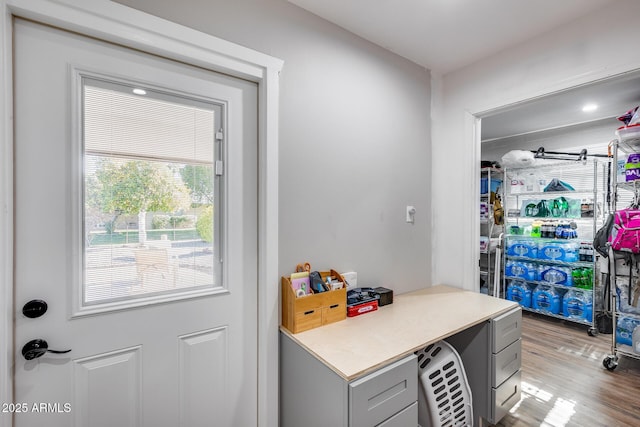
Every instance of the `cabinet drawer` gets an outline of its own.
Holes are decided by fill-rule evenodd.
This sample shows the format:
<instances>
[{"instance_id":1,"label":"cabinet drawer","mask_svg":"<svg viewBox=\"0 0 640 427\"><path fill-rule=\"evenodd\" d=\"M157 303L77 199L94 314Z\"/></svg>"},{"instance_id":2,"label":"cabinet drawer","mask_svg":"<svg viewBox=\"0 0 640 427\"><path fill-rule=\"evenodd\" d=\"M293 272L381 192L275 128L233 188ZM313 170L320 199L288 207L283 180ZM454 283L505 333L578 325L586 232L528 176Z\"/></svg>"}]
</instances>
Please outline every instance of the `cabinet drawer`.
<instances>
[{"instance_id":1,"label":"cabinet drawer","mask_svg":"<svg viewBox=\"0 0 640 427\"><path fill-rule=\"evenodd\" d=\"M346 304L343 302L336 302L327 307L322 307L322 323L323 325L331 323L345 319L346 315Z\"/></svg>"},{"instance_id":2,"label":"cabinet drawer","mask_svg":"<svg viewBox=\"0 0 640 427\"><path fill-rule=\"evenodd\" d=\"M498 353L492 355L493 382L492 386L497 387L499 386L521 368L521 339L517 340Z\"/></svg>"},{"instance_id":3,"label":"cabinet drawer","mask_svg":"<svg viewBox=\"0 0 640 427\"><path fill-rule=\"evenodd\" d=\"M518 371L509 378L500 386L492 389L492 395L493 409L492 407L493 417L492 424L498 423L520 399L521 395L521 371Z\"/></svg>"},{"instance_id":4,"label":"cabinet drawer","mask_svg":"<svg viewBox=\"0 0 640 427\"><path fill-rule=\"evenodd\" d=\"M321 308L315 308L304 311L295 314L295 319L294 324L298 332L307 330L312 329L318 327L322 325L322 312Z\"/></svg>"},{"instance_id":5,"label":"cabinet drawer","mask_svg":"<svg viewBox=\"0 0 640 427\"><path fill-rule=\"evenodd\" d=\"M519 306L515 309L491 320L492 326L492 352L497 353L521 337L521 331L522 311Z\"/></svg>"},{"instance_id":6,"label":"cabinet drawer","mask_svg":"<svg viewBox=\"0 0 640 427\"><path fill-rule=\"evenodd\" d=\"M417 357L413 354L405 358L368 375L349 384L349 427L366 427L375 426L390 418L413 403L417 401L418 374Z\"/></svg>"},{"instance_id":7,"label":"cabinet drawer","mask_svg":"<svg viewBox=\"0 0 640 427\"><path fill-rule=\"evenodd\" d=\"M375 427L397 427L418 426L418 403L414 402L412 405L406 408L389 419L383 422Z\"/></svg>"}]
</instances>

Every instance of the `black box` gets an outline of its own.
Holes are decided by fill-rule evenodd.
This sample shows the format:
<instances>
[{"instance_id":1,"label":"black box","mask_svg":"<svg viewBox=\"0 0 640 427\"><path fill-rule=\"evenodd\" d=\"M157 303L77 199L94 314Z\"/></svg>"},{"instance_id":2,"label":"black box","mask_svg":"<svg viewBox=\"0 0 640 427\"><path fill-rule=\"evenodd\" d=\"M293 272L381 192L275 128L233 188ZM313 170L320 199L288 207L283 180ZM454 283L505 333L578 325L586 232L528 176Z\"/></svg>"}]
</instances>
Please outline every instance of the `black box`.
<instances>
[{"instance_id":1,"label":"black box","mask_svg":"<svg viewBox=\"0 0 640 427\"><path fill-rule=\"evenodd\" d=\"M383 306L385 305L392 304L393 302L393 291L389 289L382 287L378 287L373 289L380 295L380 297L378 301L379 306Z\"/></svg>"}]
</instances>

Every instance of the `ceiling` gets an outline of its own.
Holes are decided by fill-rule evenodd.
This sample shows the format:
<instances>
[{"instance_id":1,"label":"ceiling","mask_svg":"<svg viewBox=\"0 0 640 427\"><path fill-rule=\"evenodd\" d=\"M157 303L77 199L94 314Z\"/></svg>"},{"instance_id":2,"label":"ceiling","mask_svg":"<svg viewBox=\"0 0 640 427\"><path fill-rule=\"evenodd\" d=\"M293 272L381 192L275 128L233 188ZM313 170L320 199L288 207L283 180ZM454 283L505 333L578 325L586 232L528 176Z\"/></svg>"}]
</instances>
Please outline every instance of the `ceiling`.
<instances>
[{"instance_id":1,"label":"ceiling","mask_svg":"<svg viewBox=\"0 0 640 427\"><path fill-rule=\"evenodd\" d=\"M566 24L607 5L616 0L374 0L287 0L353 33L433 71L442 74L458 69Z\"/></svg>"},{"instance_id":2,"label":"ceiling","mask_svg":"<svg viewBox=\"0 0 640 427\"><path fill-rule=\"evenodd\" d=\"M445 74L517 45L607 6L612 7L613 0L375 0L287 0L355 34L439 74ZM482 140L489 140L609 118L614 118L640 103L640 73L592 84L511 106L484 118L482 122ZM581 112L582 106L588 102L598 103L598 109L590 113Z\"/></svg>"},{"instance_id":3,"label":"ceiling","mask_svg":"<svg viewBox=\"0 0 640 427\"><path fill-rule=\"evenodd\" d=\"M632 108L640 105L640 71L593 83L521 103L517 105L508 106L494 114L482 118L482 140L487 141L517 135L569 126L606 119L610 119L613 129L624 124L615 119ZM583 112L581 107L590 103L597 104L597 110L589 112Z\"/></svg>"}]
</instances>

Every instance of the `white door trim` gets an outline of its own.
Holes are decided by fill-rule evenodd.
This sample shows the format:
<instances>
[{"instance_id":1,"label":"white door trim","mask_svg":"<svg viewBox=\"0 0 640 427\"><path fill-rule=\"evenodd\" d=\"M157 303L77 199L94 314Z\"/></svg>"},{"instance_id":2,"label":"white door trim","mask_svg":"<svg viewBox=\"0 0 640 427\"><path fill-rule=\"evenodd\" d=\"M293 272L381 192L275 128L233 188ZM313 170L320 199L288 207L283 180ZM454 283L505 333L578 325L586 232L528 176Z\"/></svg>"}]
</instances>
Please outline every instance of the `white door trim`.
<instances>
[{"instance_id":1,"label":"white door trim","mask_svg":"<svg viewBox=\"0 0 640 427\"><path fill-rule=\"evenodd\" d=\"M258 426L278 426L278 323L278 131L279 73L283 65L281 60L229 42L106 0L0 0L0 55L2 79L0 97L0 203L0 309L3 314L0 318L0 347L7 350L0 352L0 402L12 402L13 396L13 244L13 163L12 18L16 16L64 29L256 82L259 89L259 124L258 251ZM4 413L0 418L0 427L11 427L11 417Z\"/></svg>"}]
</instances>

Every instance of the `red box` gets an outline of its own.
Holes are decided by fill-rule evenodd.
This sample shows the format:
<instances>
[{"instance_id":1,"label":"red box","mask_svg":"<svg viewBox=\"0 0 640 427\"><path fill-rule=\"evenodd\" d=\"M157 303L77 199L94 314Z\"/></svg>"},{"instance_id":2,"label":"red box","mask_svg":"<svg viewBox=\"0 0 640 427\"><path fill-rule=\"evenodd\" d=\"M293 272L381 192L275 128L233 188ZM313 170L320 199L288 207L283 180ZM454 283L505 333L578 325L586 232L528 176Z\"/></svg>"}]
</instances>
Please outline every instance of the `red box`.
<instances>
[{"instance_id":1,"label":"red box","mask_svg":"<svg viewBox=\"0 0 640 427\"><path fill-rule=\"evenodd\" d=\"M347 307L347 317L353 317L373 311L376 311L378 308L378 300L375 300L364 303Z\"/></svg>"}]
</instances>

